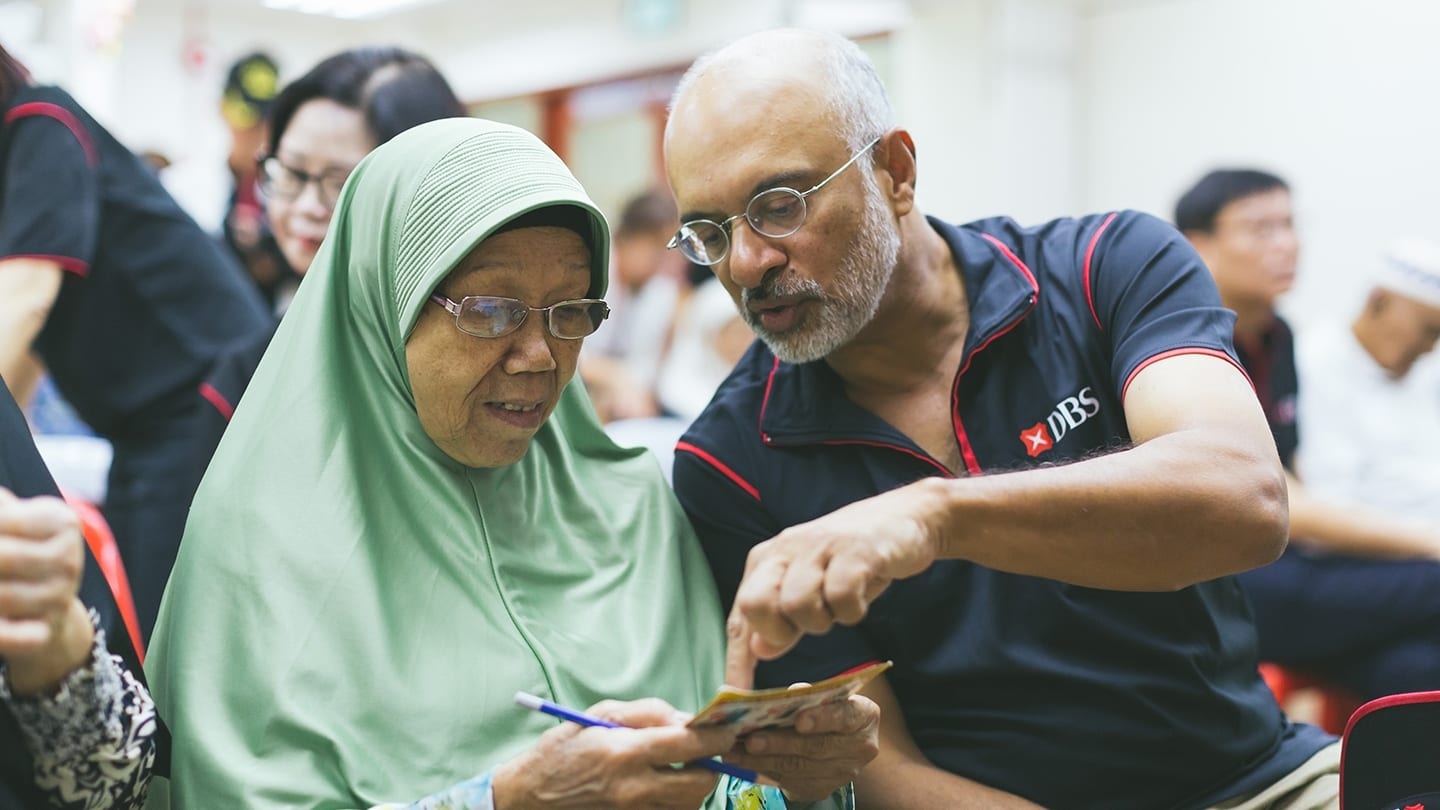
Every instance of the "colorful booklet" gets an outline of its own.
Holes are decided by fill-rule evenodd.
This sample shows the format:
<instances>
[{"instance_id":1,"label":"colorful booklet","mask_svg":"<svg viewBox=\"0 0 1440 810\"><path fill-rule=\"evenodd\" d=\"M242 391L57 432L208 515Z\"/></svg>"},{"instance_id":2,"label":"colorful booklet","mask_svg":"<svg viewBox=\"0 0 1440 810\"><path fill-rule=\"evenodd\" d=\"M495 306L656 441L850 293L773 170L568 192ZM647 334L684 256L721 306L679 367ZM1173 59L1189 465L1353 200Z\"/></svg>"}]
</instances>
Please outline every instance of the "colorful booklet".
<instances>
[{"instance_id":1,"label":"colorful booklet","mask_svg":"<svg viewBox=\"0 0 1440 810\"><path fill-rule=\"evenodd\" d=\"M867 663L825 680L804 687L745 690L723 687L709 704L694 715L687 725L694 727L709 726L737 726L741 735L767 728L793 726L797 714L812 707L843 701L860 691L869 681L892 666L892 661Z\"/></svg>"}]
</instances>

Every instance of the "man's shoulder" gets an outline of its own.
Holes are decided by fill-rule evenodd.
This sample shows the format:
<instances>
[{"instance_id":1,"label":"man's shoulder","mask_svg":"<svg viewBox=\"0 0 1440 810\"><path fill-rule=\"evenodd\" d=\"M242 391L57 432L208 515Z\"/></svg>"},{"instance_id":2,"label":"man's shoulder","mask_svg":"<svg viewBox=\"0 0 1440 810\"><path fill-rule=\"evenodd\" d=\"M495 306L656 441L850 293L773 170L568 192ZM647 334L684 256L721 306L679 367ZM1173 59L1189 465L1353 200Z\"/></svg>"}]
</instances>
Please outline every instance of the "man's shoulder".
<instances>
[{"instance_id":1,"label":"man's shoulder","mask_svg":"<svg viewBox=\"0 0 1440 810\"><path fill-rule=\"evenodd\" d=\"M1058 283L1064 286L1076 286L1101 265L1140 267L1151 257L1168 246L1185 243L1184 237L1169 224L1155 216L1138 210L1126 209L1053 219L1038 224L1024 225L1009 217L993 217L951 226L997 242L1035 275L1042 289Z\"/></svg>"}]
</instances>

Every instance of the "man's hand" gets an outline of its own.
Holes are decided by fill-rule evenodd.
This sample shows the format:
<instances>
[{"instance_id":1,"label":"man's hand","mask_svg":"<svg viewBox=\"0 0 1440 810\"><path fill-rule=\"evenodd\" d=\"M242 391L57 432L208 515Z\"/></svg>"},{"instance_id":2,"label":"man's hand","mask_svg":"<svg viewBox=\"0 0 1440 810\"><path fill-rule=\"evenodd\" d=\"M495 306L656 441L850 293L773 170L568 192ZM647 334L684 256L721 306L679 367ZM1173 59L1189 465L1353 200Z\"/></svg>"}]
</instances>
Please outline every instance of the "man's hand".
<instances>
[{"instance_id":1,"label":"man's hand","mask_svg":"<svg viewBox=\"0 0 1440 810\"><path fill-rule=\"evenodd\" d=\"M51 690L68 674L86 661L94 637L87 612L77 597L84 561L83 543L77 517L61 500L45 497L22 499L0 487L0 656L6 660L12 690L17 694L37 694Z\"/></svg>"},{"instance_id":2,"label":"man's hand","mask_svg":"<svg viewBox=\"0 0 1440 810\"><path fill-rule=\"evenodd\" d=\"M494 780L495 804L506 810L533 808L584 808L588 810L641 807L692 810L702 804L719 779L714 772L697 768L674 769L671 764L719 755L734 743L734 732L723 728L692 729L683 725L690 717L656 698L631 702L603 701L587 711L628 728L584 728L567 722L543 734L532 749L496 769Z\"/></svg>"},{"instance_id":3,"label":"man's hand","mask_svg":"<svg viewBox=\"0 0 1440 810\"><path fill-rule=\"evenodd\" d=\"M835 789L853 781L862 768L876 756L879 750L880 710L876 703L858 694L845 702L811 708L797 715L794 729L772 729L755 732L737 743L723 759L775 778L789 798L802 802L814 802L829 796Z\"/></svg>"},{"instance_id":4,"label":"man's hand","mask_svg":"<svg viewBox=\"0 0 1440 810\"><path fill-rule=\"evenodd\" d=\"M751 549L727 627L729 638L726 683L747 688L753 679L754 658L773 660L788 651L805 634L824 634L835 624L856 624L865 616L871 603L893 580L916 575L932 565L939 547L938 526L942 502L921 482L854 503L813 521L793 526Z\"/></svg>"}]
</instances>

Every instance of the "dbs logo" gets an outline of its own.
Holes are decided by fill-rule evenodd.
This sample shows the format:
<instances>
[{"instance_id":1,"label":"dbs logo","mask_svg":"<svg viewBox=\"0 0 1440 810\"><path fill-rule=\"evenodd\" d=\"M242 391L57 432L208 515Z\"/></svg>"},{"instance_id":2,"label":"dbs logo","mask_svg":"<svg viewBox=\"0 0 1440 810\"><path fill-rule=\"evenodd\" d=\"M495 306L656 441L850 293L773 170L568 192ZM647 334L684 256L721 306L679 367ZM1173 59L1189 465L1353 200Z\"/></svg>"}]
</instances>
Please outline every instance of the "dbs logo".
<instances>
[{"instance_id":1,"label":"dbs logo","mask_svg":"<svg viewBox=\"0 0 1440 810\"><path fill-rule=\"evenodd\" d=\"M1050 450L1070 432L1098 414L1102 406L1088 385L1072 396L1067 397L1058 402L1042 421L1021 431L1019 437L1029 456L1034 458Z\"/></svg>"}]
</instances>

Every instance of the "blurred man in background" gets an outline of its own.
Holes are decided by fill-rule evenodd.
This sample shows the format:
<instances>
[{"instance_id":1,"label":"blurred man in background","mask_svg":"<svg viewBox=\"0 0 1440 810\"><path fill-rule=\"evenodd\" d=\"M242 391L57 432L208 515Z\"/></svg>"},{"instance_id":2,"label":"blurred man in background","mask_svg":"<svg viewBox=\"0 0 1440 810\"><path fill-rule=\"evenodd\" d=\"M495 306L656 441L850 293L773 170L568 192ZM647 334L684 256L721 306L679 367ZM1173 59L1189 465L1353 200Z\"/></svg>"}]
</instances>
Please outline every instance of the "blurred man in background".
<instances>
[{"instance_id":1,"label":"blurred man in background","mask_svg":"<svg viewBox=\"0 0 1440 810\"><path fill-rule=\"evenodd\" d=\"M1288 476L1291 546L1274 564L1240 575L1255 613L1262 659L1310 672L1366 698L1440 687L1440 531L1351 494L1344 499L1317 496L1296 474L1297 463L1315 442L1301 442L1299 381L1292 330L1275 309L1276 301L1294 282L1299 254L1290 190L1280 177L1253 168L1211 171L1181 196L1176 206L1175 221L1207 263L1226 306L1236 313L1234 345L1255 386ZM1422 338L1427 330L1425 308L1382 293L1375 315L1405 311L1404 322ZM1328 364L1315 375L1332 379L1331 385L1352 386L1364 383L1353 376L1354 364ZM1415 355L1413 338L1383 353L1396 371L1407 370ZM1357 425L1368 419L1396 419L1398 414L1351 411L1344 424ZM1362 316L1368 337L1379 321ZM1411 415L1413 419L1437 419L1433 411Z\"/></svg>"}]
</instances>

